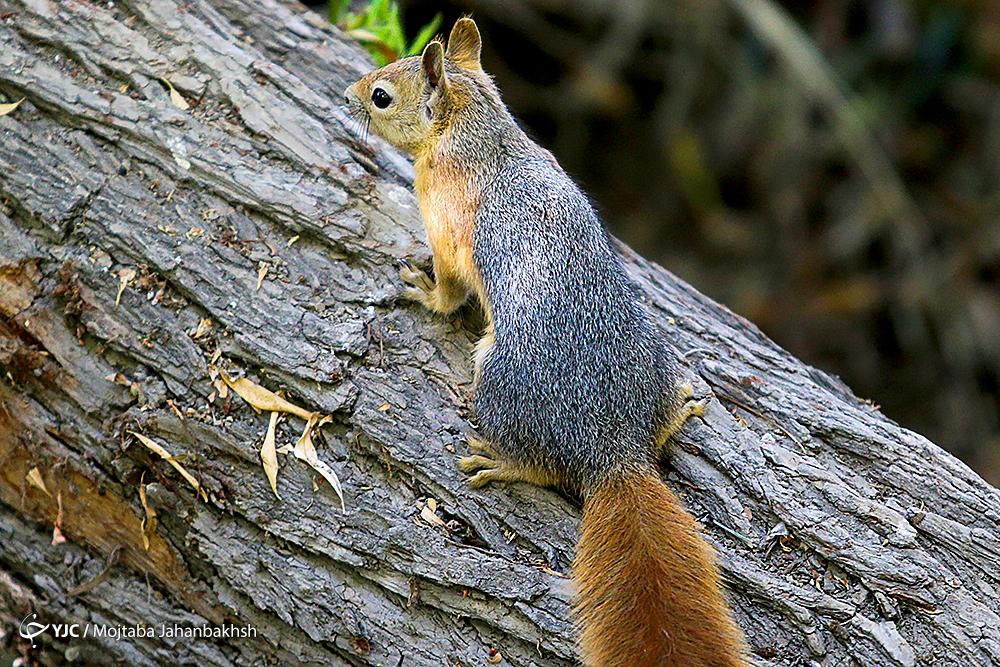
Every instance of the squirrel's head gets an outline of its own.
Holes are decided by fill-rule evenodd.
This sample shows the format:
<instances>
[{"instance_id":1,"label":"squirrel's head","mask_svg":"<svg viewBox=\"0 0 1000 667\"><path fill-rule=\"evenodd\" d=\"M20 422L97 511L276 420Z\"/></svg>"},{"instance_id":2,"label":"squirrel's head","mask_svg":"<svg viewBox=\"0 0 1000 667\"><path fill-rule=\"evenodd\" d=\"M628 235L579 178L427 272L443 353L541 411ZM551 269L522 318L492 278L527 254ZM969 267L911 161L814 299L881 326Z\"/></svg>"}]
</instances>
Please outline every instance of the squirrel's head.
<instances>
[{"instance_id":1,"label":"squirrel's head","mask_svg":"<svg viewBox=\"0 0 1000 667\"><path fill-rule=\"evenodd\" d=\"M401 59L369 73L348 87L345 92L346 102L351 113L375 133L399 148L416 155L434 144L441 133L449 124L455 111L467 105L484 82L492 86L480 65L481 37L475 22L469 18L461 18L453 26L446 50L440 41L430 41L421 55Z\"/></svg>"}]
</instances>

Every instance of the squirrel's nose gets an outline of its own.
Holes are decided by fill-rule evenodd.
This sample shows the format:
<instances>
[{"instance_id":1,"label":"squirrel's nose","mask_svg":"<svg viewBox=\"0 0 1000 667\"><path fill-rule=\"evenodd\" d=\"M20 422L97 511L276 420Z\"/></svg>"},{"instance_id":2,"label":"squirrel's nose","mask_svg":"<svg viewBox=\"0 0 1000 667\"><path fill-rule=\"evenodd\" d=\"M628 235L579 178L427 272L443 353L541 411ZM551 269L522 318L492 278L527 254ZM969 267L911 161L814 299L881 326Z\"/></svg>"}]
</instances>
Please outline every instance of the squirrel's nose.
<instances>
[{"instance_id":1,"label":"squirrel's nose","mask_svg":"<svg viewBox=\"0 0 1000 667\"><path fill-rule=\"evenodd\" d=\"M349 106L357 97L356 93L354 89L354 84L352 84L344 90L344 103Z\"/></svg>"}]
</instances>

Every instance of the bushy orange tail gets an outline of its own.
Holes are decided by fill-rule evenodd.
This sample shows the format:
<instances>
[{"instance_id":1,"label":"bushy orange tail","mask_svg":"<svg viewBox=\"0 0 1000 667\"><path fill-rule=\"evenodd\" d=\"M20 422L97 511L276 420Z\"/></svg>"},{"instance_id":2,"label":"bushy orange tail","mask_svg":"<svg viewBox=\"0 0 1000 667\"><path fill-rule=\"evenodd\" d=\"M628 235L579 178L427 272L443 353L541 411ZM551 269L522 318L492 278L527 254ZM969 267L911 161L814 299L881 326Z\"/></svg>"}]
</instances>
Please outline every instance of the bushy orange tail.
<instances>
[{"instance_id":1,"label":"bushy orange tail","mask_svg":"<svg viewBox=\"0 0 1000 667\"><path fill-rule=\"evenodd\" d=\"M584 665L591 667L740 667L747 665L743 635L732 619L719 586L719 576L712 548L699 536L696 524L670 489L656 475L640 474L604 483L587 498L574 569L577 591L575 609L581 628L581 652Z\"/></svg>"}]
</instances>

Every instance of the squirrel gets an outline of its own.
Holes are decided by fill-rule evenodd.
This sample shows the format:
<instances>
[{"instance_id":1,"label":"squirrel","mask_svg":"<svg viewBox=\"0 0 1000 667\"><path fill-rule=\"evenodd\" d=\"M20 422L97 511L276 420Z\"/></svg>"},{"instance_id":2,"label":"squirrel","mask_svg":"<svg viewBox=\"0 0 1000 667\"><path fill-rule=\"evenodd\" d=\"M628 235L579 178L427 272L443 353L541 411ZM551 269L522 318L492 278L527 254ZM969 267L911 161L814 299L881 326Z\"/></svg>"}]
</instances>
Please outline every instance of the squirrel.
<instances>
[{"instance_id":1,"label":"squirrel","mask_svg":"<svg viewBox=\"0 0 1000 667\"><path fill-rule=\"evenodd\" d=\"M572 569L575 584L574 605L582 663L594 667L733 667L749 665L745 641L722 594L714 551L699 534L698 525L658 474L658 459L667 440L704 407L684 380L678 356L660 338L598 213L551 153L534 143L512 117L491 77L480 67L481 36L471 17L457 20L446 44L432 40L419 56L406 57L367 74L344 91L348 110L375 133L414 157L414 185L433 258L433 277L404 260L399 268L407 296L439 314L454 313L474 293L484 310L486 331L474 352L474 402L480 436L468 439L474 454L458 461L475 489L492 482L522 482L561 489L583 500L581 532Z\"/></svg>"}]
</instances>

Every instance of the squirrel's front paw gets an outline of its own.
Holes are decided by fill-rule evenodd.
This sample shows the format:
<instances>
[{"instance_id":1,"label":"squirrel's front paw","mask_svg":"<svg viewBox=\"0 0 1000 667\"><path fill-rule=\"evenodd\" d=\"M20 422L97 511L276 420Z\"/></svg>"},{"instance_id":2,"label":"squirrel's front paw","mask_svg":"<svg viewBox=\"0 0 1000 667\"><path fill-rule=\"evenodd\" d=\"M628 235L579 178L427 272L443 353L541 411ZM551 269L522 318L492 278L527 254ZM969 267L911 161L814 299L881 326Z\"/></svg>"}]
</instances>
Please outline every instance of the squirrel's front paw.
<instances>
[{"instance_id":1,"label":"squirrel's front paw","mask_svg":"<svg viewBox=\"0 0 1000 667\"><path fill-rule=\"evenodd\" d=\"M424 271L416 267L406 259L401 259L398 261L400 278L407 284L403 291L403 295L408 299L429 306L429 301L430 295L435 291L435 283Z\"/></svg>"},{"instance_id":2,"label":"squirrel's front paw","mask_svg":"<svg viewBox=\"0 0 1000 667\"><path fill-rule=\"evenodd\" d=\"M432 292L435 288L435 282L430 278L426 272L416 267L408 260L403 259L398 260L400 278L406 283L424 292Z\"/></svg>"}]
</instances>

